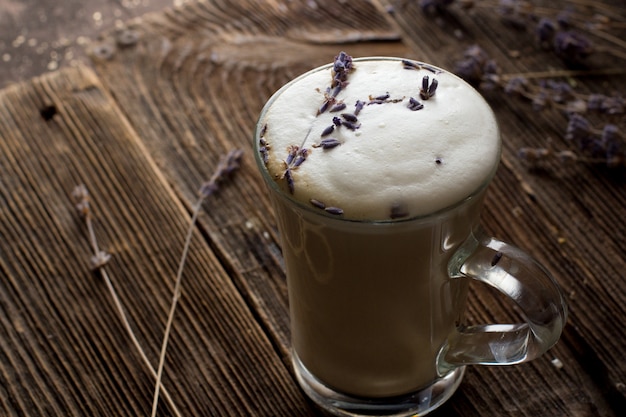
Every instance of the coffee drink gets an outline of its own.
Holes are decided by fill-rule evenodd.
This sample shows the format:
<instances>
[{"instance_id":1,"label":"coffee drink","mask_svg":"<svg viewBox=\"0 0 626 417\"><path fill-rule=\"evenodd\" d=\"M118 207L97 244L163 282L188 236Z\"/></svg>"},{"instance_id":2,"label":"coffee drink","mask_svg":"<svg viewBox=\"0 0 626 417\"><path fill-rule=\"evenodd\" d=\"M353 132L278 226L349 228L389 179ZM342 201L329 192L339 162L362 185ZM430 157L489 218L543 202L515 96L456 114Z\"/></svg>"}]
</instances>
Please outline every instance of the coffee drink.
<instances>
[{"instance_id":1,"label":"coffee drink","mask_svg":"<svg viewBox=\"0 0 626 417\"><path fill-rule=\"evenodd\" d=\"M370 58L356 61L342 52L332 64L299 77L272 96L260 118L255 139L258 159L270 188L279 225L287 270L294 354L297 362L320 382L334 390L358 397L390 397L420 390L442 377L436 361L454 329L461 325L467 292L467 281L449 279L448 268L455 253L477 225L483 194L499 163L500 139L496 120L486 101L470 86L449 72L419 62L390 58Z\"/></svg>"}]
</instances>

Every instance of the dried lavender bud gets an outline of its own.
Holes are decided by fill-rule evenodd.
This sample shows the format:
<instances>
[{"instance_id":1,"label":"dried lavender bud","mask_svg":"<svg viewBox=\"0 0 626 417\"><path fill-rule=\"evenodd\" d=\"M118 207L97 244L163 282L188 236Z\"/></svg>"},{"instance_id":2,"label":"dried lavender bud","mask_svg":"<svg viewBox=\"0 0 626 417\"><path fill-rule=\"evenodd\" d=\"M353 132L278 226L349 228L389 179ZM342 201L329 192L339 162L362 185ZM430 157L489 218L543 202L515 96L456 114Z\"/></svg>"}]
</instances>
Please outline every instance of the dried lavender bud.
<instances>
[{"instance_id":1,"label":"dried lavender bud","mask_svg":"<svg viewBox=\"0 0 626 417\"><path fill-rule=\"evenodd\" d=\"M438 87L438 82L434 77L428 89L428 93L429 97L431 97L435 95L437 87Z\"/></svg>"},{"instance_id":2,"label":"dried lavender bud","mask_svg":"<svg viewBox=\"0 0 626 417\"><path fill-rule=\"evenodd\" d=\"M556 33L556 25L554 21L548 18L543 17L539 22L536 27L535 31L538 41L542 44L548 44L552 42Z\"/></svg>"},{"instance_id":3,"label":"dried lavender bud","mask_svg":"<svg viewBox=\"0 0 626 417\"><path fill-rule=\"evenodd\" d=\"M592 129L591 125L587 119L582 116L575 113L570 116L566 130L565 139L568 140L573 141L578 144L581 148L585 148L588 144Z\"/></svg>"},{"instance_id":4,"label":"dried lavender bud","mask_svg":"<svg viewBox=\"0 0 626 417\"><path fill-rule=\"evenodd\" d=\"M261 139L265 134L267 131L267 126L268 128L267 124L264 124L261 129L260 134Z\"/></svg>"},{"instance_id":5,"label":"dried lavender bud","mask_svg":"<svg viewBox=\"0 0 626 417\"><path fill-rule=\"evenodd\" d=\"M295 145L290 145L287 149L288 154L286 159L285 162L287 166L291 165L299 150L299 146Z\"/></svg>"},{"instance_id":6,"label":"dried lavender bud","mask_svg":"<svg viewBox=\"0 0 626 417\"><path fill-rule=\"evenodd\" d=\"M576 64L581 62L593 52L593 46L591 41L586 37L578 32L568 31L557 32L554 38L553 47L556 55L562 58L567 63Z\"/></svg>"},{"instance_id":7,"label":"dried lavender bud","mask_svg":"<svg viewBox=\"0 0 626 417\"><path fill-rule=\"evenodd\" d=\"M441 72L443 71L435 67L431 66L427 64L423 64L422 63L421 68L430 72L436 75L443 73Z\"/></svg>"},{"instance_id":8,"label":"dried lavender bud","mask_svg":"<svg viewBox=\"0 0 626 417\"><path fill-rule=\"evenodd\" d=\"M489 56L482 48L477 45L472 45L465 50L463 54L463 60L457 62L455 66L454 72L469 83L476 86L482 81L485 70L485 66L489 60Z\"/></svg>"},{"instance_id":9,"label":"dried lavender bud","mask_svg":"<svg viewBox=\"0 0 626 417\"><path fill-rule=\"evenodd\" d=\"M499 71L499 69L498 65L496 61L492 59L488 59L484 65L483 70L486 75L497 75Z\"/></svg>"},{"instance_id":10,"label":"dried lavender bud","mask_svg":"<svg viewBox=\"0 0 626 417\"><path fill-rule=\"evenodd\" d=\"M347 84L347 76L349 72L353 69L352 57L342 51L335 58L333 69L334 74L333 79L331 86L335 89L333 92L333 96L336 96L343 87L344 89Z\"/></svg>"},{"instance_id":11,"label":"dried lavender bud","mask_svg":"<svg viewBox=\"0 0 626 417\"><path fill-rule=\"evenodd\" d=\"M308 155L308 149L304 148L302 148L298 153L296 158L293 164L293 167L297 167L301 165L306 159Z\"/></svg>"},{"instance_id":12,"label":"dried lavender bud","mask_svg":"<svg viewBox=\"0 0 626 417\"><path fill-rule=\"evenodd\" d=\"M401 204L397 203L394 203L390 209L390 213L389 217L392 219L396 219L406 217L408 217L409 213L406 210Z\"/></svg>"},{"instance_id":13,"label":"dried lavender bud","mask_svg":"<svg viewBox=\"0 0 626 417\"><path fill-rule=\"evenodd\" d=\"M438 81L433 78L432 83L431 81L429 85L429 76L424 76L422 80L422 86L420 90L420 96L423 100L427 100L434 96L438 85Z\"/></svg>"},{"instance_id":14,"label":"dried lavender bud","mask_svg":"<svg viewBox=\"0 0 626 417\"><path fill-rule=\"evenodd\" d=\"M339 215L343 214L343 210L341 208L335 207L325 207L324 209L327 213L335 215Z\"/></svg>"},{"instance_id":15,"label":"dried lavender bud","mask_svg":"<svg viewBox=\"0 0 626 417\"><path fill-rule=\"evenodd\" d=\"M295 190L295 184L290 168L286 169L283 175L283 176L286 180L288 188L290 193L293 194Z\"/></svg>"},{"instance_id":16,"label":"dried lavender bud","mask_svg":"<svg viewBox=\"0 0 626 417\"><path fill-rule=\"evenodd\" d=\"M330 103L327 99L319 108L317 113L318 115L323 113L327 111L330 105Z\"/></svg>"},{"instance_id":17,"label":"dried lavender bud","mask_svg":"<svg viewBox=\"0 0 626 417\"><path fill-rule=\"evenodd\" d=\"M315 207L323 210L324 209L326 208L326 205L322 202L318 200L314 199L310 199L310 203Z\"/></svg>"},{"instance_id":18,"label":"dried lavender bud","mask_svg":"<svg viewBox=\"0 0 626 417\"><path fill-rule=\"evenodd\" d=\"M342 110L346 108L346 104L342 102L337 104L336 104L328 111L333 112L337 112Z\"/></svg>"},{"instance_id":19,"label":"dried lavender bud","mask_svg":"<svg viewBox=\"0 0 626 417\"><path fill-rule=\"evenodd\" d=\"M484 49L477 45L473 45L464 50L463 54L464 58L472 60L476 62L482 67L490 57Z\"/></svg>"},{"instance_id":20,"label":"dried lavender bud","mask_svg":"<svg viewBox=\"0 0 626 417\"><path fill-rule=\"evenodd\" d=\"M358 100L357 101L355 104L355 109L353 114L356 116L358 116L358 115L365 105L365 102Z\"/></svg>"},{"instance_id":21,"label":"dried lavender bud","mask_svg":"<svg viewBox=\"0 0 626 417\"><path fill-rule=\"evenodd\" d=\"M358 122L358 118L353 114L347 113L342 113L341 115L346 121L355 123Z\"/></svg>"},{"instance_id":22,"label":"dried lavender bud","mask_svg":"<svg viewBox=\"0 0 626 417\"><path fill-rule=\"evenodd\" d=\"M314 144L313 147L321 147L324 149L331 149L337 146L341 145L341 143L338 139L334 138L326 138L321 140L319 144Z\"/></svg>"},{"instance_id":23,"label":"dried lavender bud","mask_svg":"<svg viewBox=\"0 0 626 417\"><path fill-rule=\"evenodd\" d=\"M335 116L332 120L333 124L338 127L342 125L342 123L341 118Z\"/></svg>"},{"instance_id":24,"label":"dried lavender bud","mask_svg":"<svg viewBox=\"0 0 626 417\"><path fill-rule=\"evenodd\" d=\"M348 121L342 121L342 126L344 126L349 129L354 131L360 127L360 124L358 124Z\"/></svg>"},{"instance_id":25,"label":"dried lavender bud","mask_svg":"<svg viewBox=\"0 0 626 417\"><path fill-rule=\"evenodd\" d=\"M606 146L609 144L620 141L620 136L619 129L616 125L612 124L606 124L603 129L601 136L601 142Z\"/></svg>"},{"instance_id":26,"label":"dried lavender bud","mask_svg":"<svg viewBox=\"0 0 626 417\"><path fill-rule=\"evenodd\" d=\"M335 58L334 63L334 68L333 68L336 73L342 73L348 71L352 69L352 57L342 50Z\"/></svg>"},{"instance_id":27,"label":"dried lavender bud","mask_svg":"<svg viewBox=\"0 0 626 417\"><path fill-rule=\"evenodd\" d=\"M264 163L266 166L269 161L269 159L268 148L265 146L261 146L259 149L259 153L261 154L263 163Z\"/></svg>"},{"instance_id":28,"label":"dried lavender bud","mask_svg":"<svg viewBox=\"0 0 626 417\"><path fill-rule=\"evenodd\" d=\"M437 157L435 160L435 162L437 165L441 165L443 162L442 158Z\"/></svg>"},{"instance_id":29,"label":"dried lavender bud","mask_svg":"<svg viewBox=\"0 0 626 417\"><path fill-rule=\"evenodd\" d=\"M607 165L611 166L615 166L619 165L624 156L622 152L623 144L622 138L618 126L611 124L606 124L603 129L601 136L600 141L605 151L605 156L607 161Z\"/></svg>"},{"instance_id":30,"label":"dried lavender bud","mask_svg":"<svg viewBox=\"0 0 626 417\"><path fill-rule=\"evenodd\" d=\"M366 104L368 105L377 104L381 104L385 103L385 100L372 99Z\"/></svg>"},{"instance_id":31,"label":"dried lavender bud","mask_svg":"<svg viewBox=\"0 0 626 417\"><path fill-rule=\"evenodd\" d=\"M410 110L415 111L420 110L424 108L424 105L414 98L413 97L409 97L409 102L407 106Z\"/></svg>"},{"instance_id":32,"label":"dried lavender bud","mask_svg":"<svg viewBox=\"0 0 626 417\"><path fill-rule=\"evenodd\" d=\"M571 85L565 82L561 82L553 80L547 80L540 83L541 86L550 90L551 96L551 101L558 103L563 103L569 100L574 98L574 93Z\"/></svg>"},{"instance_id":33,"label":"dried lavender bud","mask_svg":"<svg viewBox=\"0 0 626 417\"><path fill-rule=\"evenodd\" d=\"M454 72L459 76L469 83L475 86L479 84L482 79L483 75L483 67L480 63L473 59L469 58L456 62Z\"/></svg>"},{"instance_id":34,"label":"dried lavender bud","mask_svg":"<svg viewBox=\"0 0 626 417\"><path fill-rule=\"evenodd\" d=\"M333 97L337 97L337 96L340 92L347 84L347 82L345 81L337 81L337 84L333 89L331 93L332 98Z\"/></svg>"},{"instance_id":35,"label":"dried lavender bud","mask_svg":"<svg viewBox=\"0 0 626 417\"><path fill-rule=\"evenodd\" d=\"M403 59L401 62L402 62L403 68L408 69L415 70L419 70L420 68L420 66L416 63L412 61Z\"/></svg>"},{"instance_id":36,"label":"dried lavender bud","mask_svg":"<svg viewBox=\"0 0 626 417\"><path fill-rule=\"evenodd\" d=\"M209 180L201 185L199 193L203 198L206 198L217 191L219 188L219 183L225 179L229 175L240 167L240 164L243 153L243 149L233 149L221 158L215 171Z\"/></svg>"},{"instance_id":37,"label":"dried lavender bud","mask_svg":"<svg viewBox=\"0 0 626 417\"><path fill-rule=\"evenodd\" d=\"M389 99L390 95L391 94L387 93L382 95L374 97L373 100L378 101L384 101L388 99Z\"/></svg>"},{"instance_id":38,"label":"dried lavender bud","mask_svg":"<svg viewBox=\"0 0 626 417\"><path fill-rule=\"evenodd\" d=\"M617 114L621 114L625 112L626 104L624 98L617 96L611 97L600 94L591 94L588 98L587 102L587 106L588 110L595 111L612 115Z\"/></svg>"},{"instance_id":39,"label":"dried lavender bud","mask_svg":"<svg viewBox=\"0 0 626 417\"><path fill-rule=\"evenodd\" d=\"M321 134L322 137L326 136L330 134L334 131L335 127L335 125L333 124L324 129L324 130Z\"/></svg>"},{"instance_id":40,"label":"dried lavender bud","mask_svg":"<svg viewBox=\"0 0 626 417\"><path fill-rule=\"evenodd\" d=\"M491 266L493 267L497 265L499 263L503 256L503 253L499 251L497 251L494 255L493 259L492 257Z\"/></svg>"},{"instance_id":41,"label":"dried lavender bud","mask_svg":"<svg viewBox=\"0 0 626 417\"><path fill-rule=\"evenodd\" d=\"M507 83L504 88L504 93L512 95L524 95L528 90L528 80L523 77L515 77L510 79Z\"/></svg>"}]
</instances>

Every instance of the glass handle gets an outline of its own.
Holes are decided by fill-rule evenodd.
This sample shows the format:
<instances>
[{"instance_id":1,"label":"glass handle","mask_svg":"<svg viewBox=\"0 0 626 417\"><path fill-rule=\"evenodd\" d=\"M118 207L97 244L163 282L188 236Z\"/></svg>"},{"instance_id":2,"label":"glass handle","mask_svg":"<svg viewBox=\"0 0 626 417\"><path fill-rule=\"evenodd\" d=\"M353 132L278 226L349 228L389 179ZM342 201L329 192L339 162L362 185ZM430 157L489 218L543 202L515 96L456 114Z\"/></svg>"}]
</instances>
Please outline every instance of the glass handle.
<instances>
[{"instance_id":1,"label":"glass handle","mask_svg":"<svg viewBox=\"0 0 626 417\"><path fill-rule=\"evenodd\" d=\"M440 353L438 364L442 374L456 367L473 364L493 365L514 364L532 360L542 355L558 341L566 322L567 306L563 296L557 284L545 268L524 252L513 246L490 237L477 239L473 236L459 250L459 256L450 265L449 272L452 279L461 279L470 278L487 284L497 289L511 299L520 309L525 322L509 324L486 324L458 327Z\"/></svg>"}]
</instances>

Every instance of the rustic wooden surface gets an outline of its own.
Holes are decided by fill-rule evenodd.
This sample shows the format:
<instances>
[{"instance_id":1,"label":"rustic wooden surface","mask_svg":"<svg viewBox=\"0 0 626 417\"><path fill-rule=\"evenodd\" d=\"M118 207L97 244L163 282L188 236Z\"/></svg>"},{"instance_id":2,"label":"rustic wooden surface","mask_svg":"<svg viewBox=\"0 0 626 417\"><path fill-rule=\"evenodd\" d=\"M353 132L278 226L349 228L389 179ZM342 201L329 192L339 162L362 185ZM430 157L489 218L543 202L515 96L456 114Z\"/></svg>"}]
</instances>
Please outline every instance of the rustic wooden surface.
<instances>
[{"instance_id":1,"label":"rustic wooden surface","mask_svg":"<svg viewBox=\"0 0 626 417\"><path fill-rule=\"evenodd\" d=\"M253 126L264 101L282 84L302 72L330 60L341 49L354 56L389 55L420 59L451 69L465 47L477 43L496 59L504 73L534 72L563 67L558 58L533 46L526 34L505 27L492 8L484 7L468 12L456 7L441 18L423 14L416 1L204 1L146 16L108 33L90 47L93 67L70 68L3 89L0 98L0 416L75 416L149 415L154 381L129 341L101 276L89 270L90 248L85 227L75 212L70 192L81 182L91 191L97 238L113 258L106 267L141 343L155 367L172 294L175 273L198 188L212 174L221 155L236 147L246 150L242 169L203 205L184 276L183 291L165 364L164 384L183 415L309 416L318 414L297 387L290 366L286 286L275 223L260 177L255 171L251 146ZM472 367L454 398L433 416L618 416L626 405L626 332L622 320L626 312L625 251L626 175L623 169L581 164L566 167L550 161L540 170L530 170L516 155L521 146L566 145L562 137L567 118L559 111L533 112L525 100L486 92L501 124L504 144L501 168L489 192L483 222L488 232L528 250L553 273L567 295L571 314L561 342L546 355L531 363L513 367ZM471 322L482 322L515 317L515 310L490 292L475 287L468 312ZM625 92L624 75L573 78L581 91ZM608 10L622 12L611 17L624 24L626 16L616 1ZM174 415L167 402L161 401L158 416Z\"/></svg>"}]
</instances>

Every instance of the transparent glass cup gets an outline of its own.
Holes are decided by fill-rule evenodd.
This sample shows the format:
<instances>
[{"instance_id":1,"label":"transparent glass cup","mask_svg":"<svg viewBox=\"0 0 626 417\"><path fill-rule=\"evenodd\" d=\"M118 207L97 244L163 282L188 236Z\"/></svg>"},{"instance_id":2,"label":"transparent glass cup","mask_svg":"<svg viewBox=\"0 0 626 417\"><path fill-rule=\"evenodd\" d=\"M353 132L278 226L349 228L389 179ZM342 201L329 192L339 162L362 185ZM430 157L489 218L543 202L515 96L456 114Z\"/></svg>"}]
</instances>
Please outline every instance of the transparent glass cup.
<instances>
[{"instance_id":1,"label":"transparent glass cup","mask_svg":"<svg viewBox=\"0 0 626 417\"><path fill-rule=\"evenodd\" d=\"M258 166L270 193L280 234L288 284L294 369L301 387L314 402L333 414L346 416L385 415L396 416L423 415L437 408L451 396L461 382L467 364L493 365L516 364L537 358L556 343L565 325L567 310L561 291L545 269L520 249L486 235L480 227L479 219L485 192L498 166L493 167L491 176L468 197L440 211L410 219L382 221L350 220L328 214L296 200L276 183L265 167L261 139L263 126L259 121L255 134L255 153ZM513 301L522 313L522 323L467 325L464 317L470 280L477 280L494 287ZM280 91L268 101L261 114L260 120Z\"/></svg>"}]
</instances>

